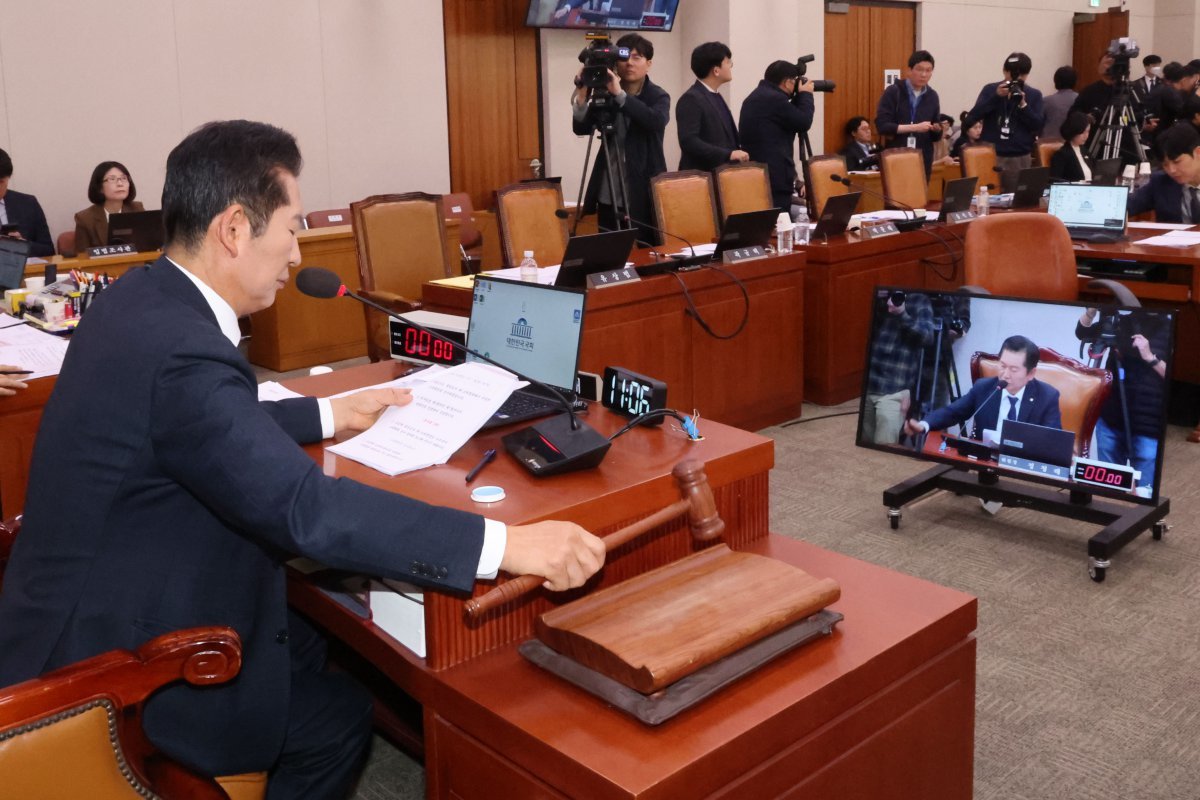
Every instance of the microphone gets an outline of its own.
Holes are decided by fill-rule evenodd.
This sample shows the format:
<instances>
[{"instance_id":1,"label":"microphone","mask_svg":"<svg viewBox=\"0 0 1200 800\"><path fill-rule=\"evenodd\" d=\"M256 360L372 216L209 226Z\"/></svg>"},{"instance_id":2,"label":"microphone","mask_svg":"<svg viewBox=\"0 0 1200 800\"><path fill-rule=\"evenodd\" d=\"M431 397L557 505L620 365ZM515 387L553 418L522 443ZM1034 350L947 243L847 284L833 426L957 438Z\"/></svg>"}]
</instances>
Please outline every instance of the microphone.
<instances>
[{"instance_id":1,"label":"microphone","mask_svg":"<svg viewBox=\"0 0 1200 800\"><path fill-rule=\"evenodd\" d=\"M538 380L523 374L406 317L405 323L435 338L514 375L547 391L562 404L566 412L502 437L506 449L535 476L543 476L598 466L611 446L610 441L578 418L570 402L556 389ZM305 295L319 299L349 297L390 317L398 317L399 313L349 290L335 272L319 267L308 267L300 270L296 279L297 289Z\"/></svg>"},{"instance_id":2,"label":"microphone","mask_svg":"<svg viewBox=\"0 0 1200 800\"><path fill-rule=\"evenodd\" d=\"M905 231L915 230L925 224L925 217L917 215L916 210L911 206L868 187L853 182L847 177L838 174L834 174L829 177L833 182L842 184L850 188L870 194L881 199L887 204L895 205L912 214L912 218L905 220L896 220L896 226L898 230Z\"/></svg>"},{"instance_id":3,"label":"microphone","mask_svg":"<svg viewBox=\"0 0 1200 800\"><path fill-rule=\"evenodd\" d=\"M999 379L997 385L992 394L987 397L977 408L975 415L972 415L972 420L973 422L976 415L997 395L1003 391L1007 387L1008 383L1005 379ZM998 419L1003 409L998 407ZM979 433L976 429L974 432ZM977 435L975 438L979 438Z\"/></svg>"},{"instance_id":4,"label":"microphone","mask_svg":"<svg viewBox=\"0 0 1200 800\"><path fill-rule=\"evenodd\" d=\"M564 209L560 208L555 210L555 216L565 220L570 218L570 213ZM616 232L621 229L608 227L597 222L598 229L603 232ZM650 243L640 239L634 241L641 246L650 247L654 246Z\"/></svg>"}]
</instances>

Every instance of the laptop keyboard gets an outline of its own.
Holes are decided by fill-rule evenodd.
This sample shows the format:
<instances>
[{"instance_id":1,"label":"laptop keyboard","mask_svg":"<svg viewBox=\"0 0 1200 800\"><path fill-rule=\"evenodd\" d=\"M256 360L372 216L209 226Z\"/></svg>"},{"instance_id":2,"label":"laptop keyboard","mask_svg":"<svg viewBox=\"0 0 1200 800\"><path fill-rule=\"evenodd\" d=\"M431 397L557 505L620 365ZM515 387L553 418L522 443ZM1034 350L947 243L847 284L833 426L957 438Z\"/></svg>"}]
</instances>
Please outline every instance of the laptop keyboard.
<instances>
[{"instance_id":1,"label":"laptop keyboard","mask_svg":"<svg viewBox=\"0 0 1200 800\"><path fill-rule=\"evenodd\" d=\"M528 415L560 408L561 404L549 399L536 396L521 392L513 392L492 416L502 418L524 417Z\"/></svg>"}]
</instances>

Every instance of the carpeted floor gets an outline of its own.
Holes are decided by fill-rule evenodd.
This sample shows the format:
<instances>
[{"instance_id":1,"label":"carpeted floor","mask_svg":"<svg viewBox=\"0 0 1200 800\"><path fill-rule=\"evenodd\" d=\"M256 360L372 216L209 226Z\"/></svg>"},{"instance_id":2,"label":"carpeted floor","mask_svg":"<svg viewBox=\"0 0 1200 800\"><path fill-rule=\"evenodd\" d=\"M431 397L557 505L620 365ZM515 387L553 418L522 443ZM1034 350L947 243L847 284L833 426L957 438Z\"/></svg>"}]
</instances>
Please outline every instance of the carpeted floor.
<instances>
[{"instance_id":1,"label":"carpeted floor","mask_svg":"<svg viewBox=\"0 0 1200 800\"><path fill-rule=\"evenodd\" d=\"M777 532L974 594L979 598L975 795L978 800L1194 800L1200 796L1200 653L1200 542L1194 521L1200 511L1200 445L1187 445L1183 428L1171 427L1164 465L1164 494L1172 499L1171 529L1160 543L1143 534L1116 556L1103 584L1094 583L1087 575L1085 541L1097 528L1021 509L1004 509L992 518L973 499L939 493L906 509L899 532L890 531L881 501L882 489L925 468L919 462L854 447L855 415L819 417L856 409L850 404L839 408L806 407L802 423L763 431L776 441L776 467L771 476L771 527ZM419 765L379 739L356 796L364 800L414 800L423 796L423 773Z\"/></svg>"}]
</instances>

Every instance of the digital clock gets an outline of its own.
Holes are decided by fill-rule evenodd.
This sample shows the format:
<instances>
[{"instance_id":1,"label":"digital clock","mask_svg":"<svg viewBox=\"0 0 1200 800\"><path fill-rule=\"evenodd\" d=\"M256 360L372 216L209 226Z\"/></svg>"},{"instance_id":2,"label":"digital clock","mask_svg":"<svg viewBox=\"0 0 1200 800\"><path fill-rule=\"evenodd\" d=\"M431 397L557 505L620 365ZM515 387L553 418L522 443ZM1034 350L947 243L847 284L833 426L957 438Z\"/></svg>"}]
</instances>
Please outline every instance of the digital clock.
<instances>
[{"instance_id":1,"label":"digital clock","mask_svg":"<svg viewBox=\"0 0 1200 800\"><path fill-rule=\"evenodd\" d=\"M1076 482L1129 492L1134 490L1138 473L1130 467L1080 458L1075 458L1073 462L1072 477Z\"/></svg>"},{"instance_id":2,"label":"digital clock","mask_svg":"<svg viewBox=\"0 0 1200 800\"><path fill-rule=\"evenodd\" d=\"M604 371L601 398L602 405L610 410L633 418L649 412L666 408L666 400L667 386L665 382L638 374L621 367L606 367ZM646 424L661 424L663 416L651 420Z\"/></svg>"},{"instance_id":3,"label":"digital clock","mask_svg":"<svg viewBox=\"0 0 1200 800\"><path fill-rule=\"evenodd\" d=\"M465 353L460 346L466 343L466 318L428 312L418 311L392 318L389 322L391 354L393 358L419 363L451 366L465 363ZM452 341L446 341L438 338L435 333Z\"/></svg>"}]
</instances>

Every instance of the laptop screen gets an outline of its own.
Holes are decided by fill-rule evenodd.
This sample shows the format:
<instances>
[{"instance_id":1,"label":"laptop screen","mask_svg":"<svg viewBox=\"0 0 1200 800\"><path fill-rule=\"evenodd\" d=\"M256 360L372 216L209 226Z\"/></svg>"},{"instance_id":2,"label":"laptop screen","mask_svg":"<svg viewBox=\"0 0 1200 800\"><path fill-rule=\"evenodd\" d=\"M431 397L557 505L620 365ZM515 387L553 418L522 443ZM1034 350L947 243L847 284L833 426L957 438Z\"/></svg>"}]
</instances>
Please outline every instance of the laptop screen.
<instances>
[{"instance_id":1,"label":"laptop screen","mask_svg":"<svg viewBox=\"0 0 1200 800\"><path fill-rule=\"evenodd\" d=\"M1083 228L1124 232L1129 189L1120 185L1116 187L1072 184L1055 184L1051 186L1048 212L1057 217L1069 228Z\"/></svg>"},{"instance_id":2,"label":"laptop screen","mask_svg":"<svg viewBox=\"0 0 1200 800\"><path fill-rule=\"evenodd\" d=\"M467 338L468 347L515 371L566 392L573 391L577 371L586 294L580 290L481 276L475 278ZM468 354L467 360L480 360Z\"/></svg>"}]
</instances>

